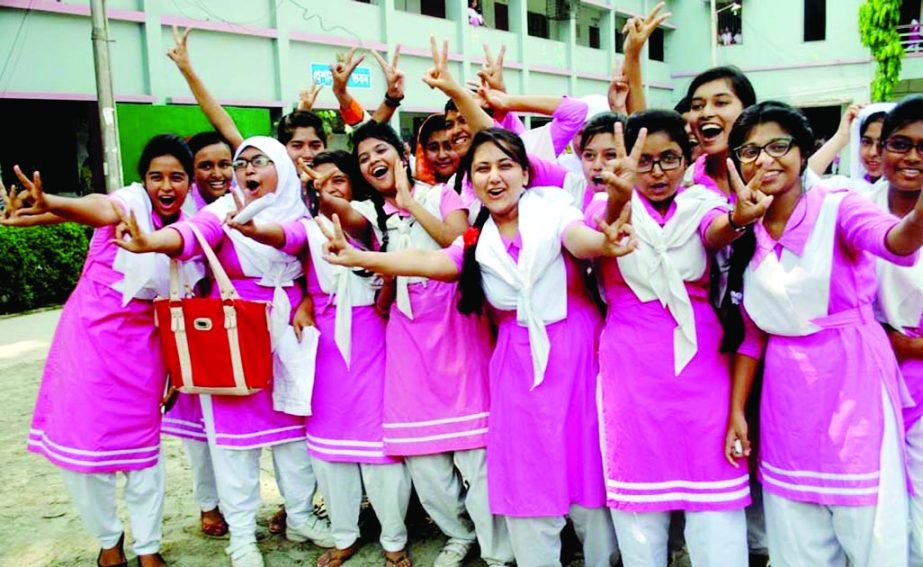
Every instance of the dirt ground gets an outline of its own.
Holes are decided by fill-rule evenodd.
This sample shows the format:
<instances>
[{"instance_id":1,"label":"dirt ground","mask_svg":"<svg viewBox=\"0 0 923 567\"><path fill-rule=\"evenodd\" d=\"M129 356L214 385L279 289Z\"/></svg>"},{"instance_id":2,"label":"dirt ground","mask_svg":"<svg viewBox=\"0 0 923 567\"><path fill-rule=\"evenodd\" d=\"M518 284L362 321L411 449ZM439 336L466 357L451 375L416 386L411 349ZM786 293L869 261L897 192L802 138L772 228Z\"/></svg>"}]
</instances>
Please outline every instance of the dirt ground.
<instances>
[{"instance_id":1,"label":"dirt ground","mask_svg":"<svg viewBox=\"0 0 923 567\"><path fill-rule=\"evenodd\" d=\"M94 566L98 549L95 539L86 531L72 506L56 468L43 458L26 451L26 439L40 376L59 312L51 310L21 316L0 318L0 382L3 394L0 398L0 551L0 567ZM197 508L192 498L191 475L178 439L164 436L162 448L167 470L167 481L162 554L172 567L208 567L229 565L223 550L228 539L210 539L200 535ZM272 477L270 454L265 451L263 462L262 504L259 529L263 538L260 544L268 566L314 565L322 550L307 544L294 544L279 536L268 536L266 521L282 501ZM411 533L410 554L416 566L430 565L444 542L429 530L415 530ZM348 566L383 566L384 560L377 542L367 543ZM483 565L479 560L470 559L466 565ZM122 507L122 520L128 526L127 515ZM127 555L133 562L133 554L126 544Z\"/></svg>"}]
</instances>

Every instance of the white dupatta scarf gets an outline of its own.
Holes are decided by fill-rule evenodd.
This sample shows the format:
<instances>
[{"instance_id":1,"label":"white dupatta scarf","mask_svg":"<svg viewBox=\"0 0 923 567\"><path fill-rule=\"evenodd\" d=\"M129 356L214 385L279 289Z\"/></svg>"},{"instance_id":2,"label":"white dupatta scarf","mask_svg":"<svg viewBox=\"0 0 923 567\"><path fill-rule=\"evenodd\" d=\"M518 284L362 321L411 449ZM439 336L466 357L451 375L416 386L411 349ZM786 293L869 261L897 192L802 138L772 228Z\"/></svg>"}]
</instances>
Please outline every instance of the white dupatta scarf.
<instances>
[{"instance_id":1,"label":"white dupatta scarf","mask_svg":"<svg viewBox=\"0 0 923 567\"><path fill-rule=\"evenodd\" d=\"M525 189L519 203L519 231L523 243L517 262L510 256L494 221L490 218L482 229L475 253L482 272L482 283L487 301L500 310L516 310L518 324L527 327L533 363L533 389L542 383L550 354L550 342L545 325L565 319L567 315L567 292L566 269L562 252L562 235L565 228L574 221L582 221L583 215L573 204L572 198L561 189L550 187Z\"/></svg>"},{"instance_id":2,"label":"white dupatta scarf","mask_svg":"<svg viewBox=\"0 0 923 567\"><path fill-rule=\"evenodd\" d=\"M152 300L158 297L168 297L170 293L170 259L167 255L159 253L135 253L119 248L113 263L113 270L123 275L124 279L111 284L112 289L122 293L122 306L126 305L133 299ZM124 204L129 213L133 213L141 232L147 234L154 232L152 203L146 189L139 183L134 183L115 192L111 195ZM191 295L194 285L205 276L204 263L197 261L180 262L180 288L185 295ZM191 199L191 195L187 195L187 199Z\"/></svg>"},{"instance_id":3,"label":"white dupatta scarf","mask_svg":"<svg viewBox=\"0 0 923 567\"><path fill-rule=\"evenodd\" d=\"M784 336L806 336L820 331L824 328L812 321L828 316L830 284L832 269L834 245L839 206L846 194L845 190L825 194L821 208L801 256L784 248L778 258L774 250L766 251L755 269L752 260L744 274L744 304L748 314L756 325L766 333ZM821 187L816 187L811 191L822 191Z\"/></svg>"},{"instance_id":4,"label":"white dupatta scarf","mask_svg":"<svg viewBox=\"0 0 923 567\"><path fill-rule=\"evenodd\" d=\"M409 249L438 250L442 248L426 231L424 227L411 216L404 216L396 213L389 216L386 221L386 226L389 236L388 252ZM430 213L442 220L441 208L442 192L445 185L440 184L432 186L418 181L413 188L413 197ZM414 319L409 294L409 284L427 282L427 278L399 276L396 279L396 303L399 310L410 319ZM377 222L378 214L373 203L368 201L352 202L353 208L368 220L380 242L384 239Z\"/></svg>"},{"instance_id":5,"label":"white dupatta scarf","mask_svg":"<svg viewBox=\"0 0 923 567\"><path fill-rule=\"evenodd\" d=\"M619 269L627 284L642 303L657 300L669 310L677 324L674 334L674 369L677 376L698 352L694 313L685 283L701 278L707 266L707 252L697 232L703 217L714 208L728 206L725 199L699 184L679 193L674 199L675 211L669 221L662 227L652 218L637 191L633 193L631 201L632 221L639 244L633 253L617 258Z\"/></svg>"},{"instance_id":6,"label":"white dupatta scarf","mask_svg":"<svg viewBox=\"0 0 923 567\"><path fill-rule=\"evenodd\" d=\"M899 266L880 258L876 258L876 269L879 285L876 305L877 317L901 333L905 330L918 328L923 317L923 261L918 260L913 266ZM869 196L873 202L886 212L891 212L888 201L889 183L883 179L876 184L873 191Z\"/></svg>"},{"instance_id":7,"label":"white dupatta scarf","mask_svg":"<svg viewBox=\"0 0 923 567\"><path fill-rule=\"evenodd\" d=\"M349 268L329 263L323 259L323 245L326 239L318 226L320 224L332 232L333 224L325 217L320 215L312 219L301 219L306 229L311 261L323 292L329 295L335 306L335 342L349 369L351 354L352 307L373 305L375 301L374 277L362 277Z\"/></svg>"}]
</instances>

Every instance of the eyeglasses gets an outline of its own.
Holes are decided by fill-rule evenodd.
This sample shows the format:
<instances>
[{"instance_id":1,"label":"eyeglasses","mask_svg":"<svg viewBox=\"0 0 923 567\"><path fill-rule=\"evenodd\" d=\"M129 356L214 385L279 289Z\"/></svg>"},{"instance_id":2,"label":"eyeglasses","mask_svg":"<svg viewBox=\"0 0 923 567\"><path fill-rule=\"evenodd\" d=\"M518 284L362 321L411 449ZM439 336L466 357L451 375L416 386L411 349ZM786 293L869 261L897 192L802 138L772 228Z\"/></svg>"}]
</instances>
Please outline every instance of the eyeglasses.
<instances>
[{"instance_id":1,"label":"eyeglasses","mask_svg":"<svg viewBox=\"0 0 923 567\"><path fill-rule=\"evenodd\" d=\"M247 166L252 164L254 168L259 169L267 166L272 163L272 160L268 157L264 155L259 155L250 159L240 158L233 161L232 165L235 170L241 170L246 169Z\"/></svg>"},{"instance_id":2,"label":"eyeglasses","mask_svg":"<svg viewBox=\"0 0 923 567\"><path fill-rule=\"evenodd\" d=\"M778 138L771 140L765 145L748 144L738 147L733 151L741 163L751 163L755 161L759 158L760 154L764 152L771 157L776 158L780 158L786 155L794 145L794 138L788 137L784 138Z\"/></svg>"},{"instance_id":3,"label":"eyeglasses","mask_svg":"<svg viewBox=\"0 0 923 567\"><path fill-rule=\"evenodd\" d=\"M899 154L905 154L909 153L915 147L917 152L920 156L923 156L923 140L915 142L911 139L903 136L893 136L895 137L890 137L883 142L882 145L887 151Z\"/></svg>"},{"instance_id":4,"label":"eyeglasses","mask_svg":"<svg viewBox=\"0 0 923 567\"><path fill-rule=\"evenodd\" d=\"M637 172L644 173L652 172L656 164L659 165L662 172L675 170L681 166L683 162L683 156L670 152L661 154L660 159L654 159L650 156L642 155L638 161Z\"/></svg>"}]
</instances>

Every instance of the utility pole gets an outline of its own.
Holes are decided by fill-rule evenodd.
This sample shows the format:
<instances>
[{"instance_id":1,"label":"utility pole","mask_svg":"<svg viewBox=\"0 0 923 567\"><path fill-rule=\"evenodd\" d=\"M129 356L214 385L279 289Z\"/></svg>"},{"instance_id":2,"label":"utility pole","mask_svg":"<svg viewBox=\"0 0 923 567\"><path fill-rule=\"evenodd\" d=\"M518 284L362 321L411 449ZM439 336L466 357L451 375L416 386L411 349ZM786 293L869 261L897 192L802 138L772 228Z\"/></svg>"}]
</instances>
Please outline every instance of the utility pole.
<instances>
[{"instance_id":1,"label":"utility pole","mask_svg":"<svg viewBox=\"0 0 923 567\"><path fill-rule=\"evenodd\" d=\"M711 59L711 63L712 67L717 66L717 9L715 0L710 0L710 12L709 16L710 26L710 37Z\"/></svg>"},{"instance_id":2,"label":"utility pole","mask_svg":"<svg viewBox=\"0 0 923 567\"><path fill-rule=\"evenodd\" d=\"M92 37L99 117L103 149L103 167L107 193L111 193L122 187L122 173L118 134L117 118L111 72L109 45L109 31L105 8L105 0L90 0L92 27Z\"/></svg>"}]
</instances>

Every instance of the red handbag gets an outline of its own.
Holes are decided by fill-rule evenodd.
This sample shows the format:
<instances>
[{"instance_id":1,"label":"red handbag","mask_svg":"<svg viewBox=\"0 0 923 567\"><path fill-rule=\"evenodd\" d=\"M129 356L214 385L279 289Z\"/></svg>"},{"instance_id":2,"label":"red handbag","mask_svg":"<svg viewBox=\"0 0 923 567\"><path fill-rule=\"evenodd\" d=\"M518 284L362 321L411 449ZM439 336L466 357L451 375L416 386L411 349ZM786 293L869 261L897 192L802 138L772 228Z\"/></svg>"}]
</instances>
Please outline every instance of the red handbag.
<instances>
[{"instance_id":1,"label":"red handbag","mask_svg":"<svg viewBox=\"0 0 923 567\"><path fill-rule=\"evenodd\" d=\"M247 395L269 386L272 378L272 358L269 325L270 302L242 300L227 275L213 251L197 228L190 224L191 229L202 248L220 291L220 298L181 298L177 261L171 261L171 289L169 298L155 299L154 304L156 320L161 340L163 355L167 365L172 386L182 392L240 396Z\"/></svg>"}]
</instances>

